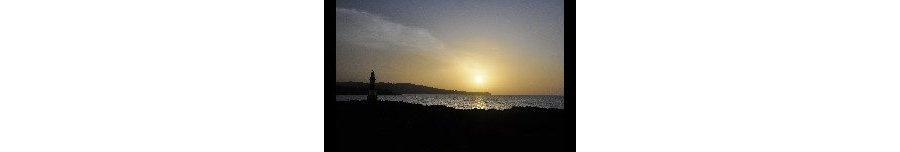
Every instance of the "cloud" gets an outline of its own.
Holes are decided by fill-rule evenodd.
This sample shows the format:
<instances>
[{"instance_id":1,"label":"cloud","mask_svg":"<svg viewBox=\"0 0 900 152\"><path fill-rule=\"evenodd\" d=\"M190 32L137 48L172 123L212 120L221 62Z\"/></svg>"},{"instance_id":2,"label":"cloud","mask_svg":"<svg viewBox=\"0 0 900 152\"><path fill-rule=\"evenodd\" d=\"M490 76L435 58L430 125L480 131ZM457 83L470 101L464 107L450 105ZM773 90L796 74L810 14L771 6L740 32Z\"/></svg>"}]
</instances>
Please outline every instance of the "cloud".
<instances>
[{"instance_id":1,"label":"cloud","mask_svg":"<svg viewBox=\"0 0 900 152\"><path fill-rule=\"evenodd\" d=\"M356 49L360 48L370 50L375 50L436 51L445 49L442 41L432 36L429 31L419 28L411 27L390 21L386 18L376 14L354 9L336 8L336 37L339 48L346 47L352 47Z\"/></svg>"},{"instance_id":2,"label":"cloud","mask_svg":"<svg viewBox=\"0 0 900 152\"><path fill-rule=\"evenodd\" d=\"M336 8L336 63L337 72L336 77L338 81L356 81L365 80L369 70L376 70L385 82L407 82L427 84L421 80L416 82L417 78L434 77L432 73L410 72L408 71L439 71L450 67L453 51L448 50L442 41L434 37L428 30L404 25L390 20L386 17L376 14L356 9Z\"/></svg>"}]
</instances>

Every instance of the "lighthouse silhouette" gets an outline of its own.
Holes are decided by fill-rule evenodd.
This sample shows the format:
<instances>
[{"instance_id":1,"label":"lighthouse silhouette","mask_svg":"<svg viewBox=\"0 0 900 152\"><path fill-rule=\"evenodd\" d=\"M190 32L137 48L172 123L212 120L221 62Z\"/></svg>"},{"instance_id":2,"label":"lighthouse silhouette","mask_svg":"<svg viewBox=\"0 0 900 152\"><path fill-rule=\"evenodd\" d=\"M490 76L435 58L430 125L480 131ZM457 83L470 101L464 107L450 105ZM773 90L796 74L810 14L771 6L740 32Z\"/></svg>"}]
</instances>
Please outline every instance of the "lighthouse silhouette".
<instances>
[{"instance_id":1,"label":"lighthouse silhouette","mask_svg":"<svg viewBox=\"0 0 900 152\"><path fill-rule=\"evenodd\" d=\"M377 91L375 87L376 80L374 72L374 70L371 71L369 79L368 93L367 100L370 101L377 101Z\"/></svg>"}]
</instances>

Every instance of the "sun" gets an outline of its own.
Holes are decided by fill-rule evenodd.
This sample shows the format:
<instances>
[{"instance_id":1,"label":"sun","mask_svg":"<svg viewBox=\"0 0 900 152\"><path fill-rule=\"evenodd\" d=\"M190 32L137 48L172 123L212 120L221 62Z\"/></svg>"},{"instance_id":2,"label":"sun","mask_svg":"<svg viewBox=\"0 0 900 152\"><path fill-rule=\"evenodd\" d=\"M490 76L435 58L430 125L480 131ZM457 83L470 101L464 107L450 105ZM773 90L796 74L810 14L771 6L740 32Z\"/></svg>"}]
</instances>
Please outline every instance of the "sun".
<instances>
[{"instance_id":1,"label":"sun","mask_svg":"<svg viewBox=\"0 0 900 152\"><path fill-rule=\"evenodd\" d=\"M475 83L478 84L483 84L484 82L484 77L480 75L476 75L474 78Z\"/></svg>"}]
</instances>

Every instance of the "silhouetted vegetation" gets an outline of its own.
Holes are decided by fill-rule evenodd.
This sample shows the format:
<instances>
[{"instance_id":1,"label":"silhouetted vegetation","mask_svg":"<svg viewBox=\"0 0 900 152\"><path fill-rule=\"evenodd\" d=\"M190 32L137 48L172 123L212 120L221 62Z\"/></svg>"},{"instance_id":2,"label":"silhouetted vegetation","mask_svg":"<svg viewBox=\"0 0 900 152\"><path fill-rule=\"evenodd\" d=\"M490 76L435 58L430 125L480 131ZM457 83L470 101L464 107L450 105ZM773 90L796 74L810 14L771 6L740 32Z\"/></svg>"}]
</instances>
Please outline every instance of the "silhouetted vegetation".
<instances>
[{"instance_id":1,"label":"silhouetted vegetation","mask_svg":"<svg viewBox=\"0 0 900 152\"><path fill-rule=\"evenodd\" d=\"M454 90L448 90L408 83L376 83L376 87L379 95L386 95L409 94L456 94L479 95L491 95L487 92L470 92ZM336 82L335 89L336 95L367 95L367 87L368 83L360 82Z\"/></svg>"},{"instance_id":2,"label":"silhouetted vegetation","mask_svg":"<svg viewBox=\"0 0 900 152\"><path fill-rule=\"evenodd\" d=\"M364 101L339 101L326 103L336 111L328 116L334 119L334 136L328 136L341 146L329 150L348 151L496 151L564 151L563 139L565 118L563 109L547 109L531 107L516 107L505 110L482 110L478 109L468 110L455 109L443 106L426 106L401 102L389 101L368 102Z\"/></svg>"}]
</instances>

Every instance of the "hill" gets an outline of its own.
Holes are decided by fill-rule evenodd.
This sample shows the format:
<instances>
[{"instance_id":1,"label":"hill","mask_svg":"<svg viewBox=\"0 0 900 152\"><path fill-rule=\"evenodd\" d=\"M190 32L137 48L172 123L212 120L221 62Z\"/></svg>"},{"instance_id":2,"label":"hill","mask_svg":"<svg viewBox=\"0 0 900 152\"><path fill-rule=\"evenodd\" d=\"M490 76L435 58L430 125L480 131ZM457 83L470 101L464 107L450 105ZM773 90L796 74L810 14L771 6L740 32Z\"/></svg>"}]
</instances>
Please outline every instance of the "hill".
<instances>
[{"instance_id":1,"label":"hill","mask_svg":"<svg viewBox=\"0 0 900 152\"><path fill-rule=\"evenodd\" d=\"M376 89L379 95L387 95L410 94L456 94L479 95L491 95L487 92L470 92L454 90L449 90L436 88L422 85L407 83L386 83L380 82L376 84ZM335 91L337 95L367 95L368 84L363 82L336 82Z\"/></svg>"}]
</instances>

